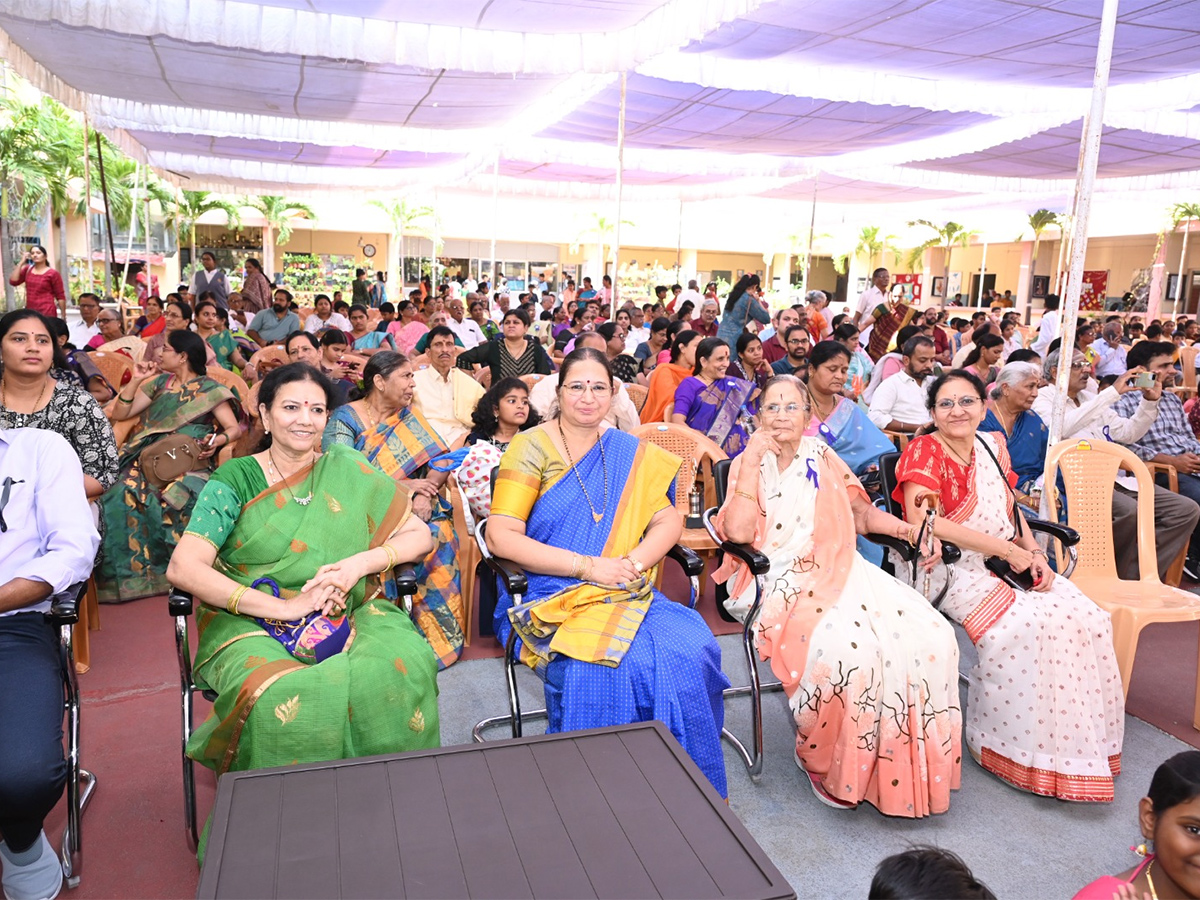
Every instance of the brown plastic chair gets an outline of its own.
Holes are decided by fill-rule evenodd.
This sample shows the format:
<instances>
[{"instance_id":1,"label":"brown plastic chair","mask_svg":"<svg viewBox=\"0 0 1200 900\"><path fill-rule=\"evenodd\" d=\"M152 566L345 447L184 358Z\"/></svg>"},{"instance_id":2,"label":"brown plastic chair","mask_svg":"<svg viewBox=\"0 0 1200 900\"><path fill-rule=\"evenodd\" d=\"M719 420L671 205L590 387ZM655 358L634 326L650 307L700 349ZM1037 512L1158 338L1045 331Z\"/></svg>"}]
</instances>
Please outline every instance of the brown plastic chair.
<instances>
[{"instance_id":1,"label":"brown plastic chair","mask_svg":"<svg viewBox=\"0 0 1200 900\"><path fill-rule=\"evenodd\" d=\"M474 629L476 570L481 558L481 552L475 539L473 517L468 521L469 512L466 499L459 486L455 474L451 473L447 481L447 486L453 513L453 527L459 539L459 557L461 593L463 601L466 626L464 630L464 644L469 647Z\"/></svg>"},{"instance_id":2,"label":"brown plastic chair","mask_svg":"<svg viewBox=\"0 0 1200 900\"><path fill-rule=\"evenodd\" d=\"M247 364L257 372L261 369L264 361L278 362L280 364L286 364L290 361L285 349L281 346L273 345L265 348L261 348L253 353Z\"/></svg>"},{"instance_id":3,"label":"brown plastic chair","mask_svg":"<svg viewBox=\"0 0 1200 900\"><path fill-rule=\"evenodd\" d=\"M908 433L883 429L883 433L894 443L900 452L904 451L913 435Z\"/></svg>"},{"instance_id":4,"label":"brown plastic chair","mask_svg":"<svg viewBox=\"0 0 1200 900\"><path fill-rule=\"evenodd\" d=\"M1114 646L1124 687L1127 695L1140 631L1148 624L1200 620L1200 597L1162 583L1158 575L1154 525L1154 503L1153 480L1147 467L1129 450L1114 442L1064 441L1048 449L1044 483L1053 487L1060 469L1065 483L1068 524L1083 536L1076 548L1078 559L1070 579L1088 597L1111 614ZM1116 570L1112 528L1112 489L1121 467L1133 473L1138 481L1138 544L1140 577L1137 581L1119 579ZM1193 724L1200 730L1200 676Z\"/></svg>"},{"instance_id":5,"label":"brown plastic chair","mask_svg":"<svg viewBox=\"0 0 1200 900\"><path fill-rule=\"evenodd\" d=\"M635 408L640 415L645 404L648 392L648 389L644 386L636 384L626 384L625 388L627 393Z\"/></svg>"},{"instance_id":6,"label":"brown plastic chair","mask_svg":"<svg viewBox=\"0 0 1200 900\"><path fill-rule=\"evenodd\" d=\"M1179 348L1179 359L1183 383L1170 389L1185 400L1192 396L1196 396L1198 388L1196 370L1196 357L1200 351L1200 347L1192 346Z\"/></svg>"},{"instance_id":7,"label":"brown plastic chair","mask_svg":"<svg viewBox=\"0 0 1200 900\"><path fill-rule=\"evenodd\" d=\"M126 373L131 373L134 367L134 363L130 358L118 353L112 352L95 351L88 354L89 358L108 382L114 391L119 391L123 383Z\"/></svg>"},{"instance_id":8,"label":"brown plastic chair","mask_svg":"<svg viewBox=\"0 0 1200 900\"><path fill-rule=\"evenodd\" d=\"M209 366L206 371L207 377L231 389L244 409L250 398L250 389L244 380L236 374L219 366Z\"/></svg>"},{"instance_id":9,"label":"brown plastic chair","mask_svg":"<svg viewBox=\"0 0 1200 900\"><path fill-rule=\"evenodd\" d=\"M675 507L685 522L689 512L689 497L699 469L704 481L704 496L701 506L701 511L717 505L715 480L712 474L712 463L729 458L720 446L703 434L687 426L671 423L646 423L629 431L634 436L654 444L683 459L675 484ZM704 527L688 528L686 524L678 543L704 557L714 557L718 546ZM703 594L705 574L700 575L699 590ZM707 473L702 467L707 459ZM658 574L661 580L662 571L661 567Z\"/></svg>"}]
</instances>

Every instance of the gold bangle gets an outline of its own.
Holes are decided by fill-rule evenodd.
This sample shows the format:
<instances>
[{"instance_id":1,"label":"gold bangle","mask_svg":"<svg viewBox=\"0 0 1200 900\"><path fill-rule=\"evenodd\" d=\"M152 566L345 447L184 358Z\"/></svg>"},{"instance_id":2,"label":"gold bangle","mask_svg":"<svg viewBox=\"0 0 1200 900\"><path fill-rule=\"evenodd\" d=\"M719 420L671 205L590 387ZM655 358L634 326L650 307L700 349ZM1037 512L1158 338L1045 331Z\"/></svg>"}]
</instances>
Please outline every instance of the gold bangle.
<instances>
[{"instance_id":1,"label":"gold bangle","mask_svg":"<svg viewBox=\"0 0 1200 900\"><path fill-rule=\"evenodd\" d=\"M1002 559L1007 562L1010 558L1015 545L1009 542L1005 553Z\"/></svg>"},{"instance_id":2,"label":"gold bangle","mask_svg":"<svg viewBox=\"0 0 1200 900\"><path fill-rule=\"evenodd\" d=\"M227 604L228 612L234 615L238 615L238 608L240 601L249 588L248 586L240 585L232 594Z\"/></svg>"},{"instance_id":3,"label":"gold bangle","mask_svg":"<svg viewBox=\"0 0 1200 900\"><path fill-rule=\"evenodd\" d=\"M398 561L397 555L393 549L386 543L381 546L387 556L387 562L383 568L378 572L381 574L388 571L396 566Z\"/></svg>"},{"instance_id":4,"label":"gold bangle","mask_svg":"<svg viewBox=\"0 0 1200 900\"><path fill-rule=\"evenodd\" d=\"M754 495L742 490L735 490L734 493L735 495L745 497L753 502L757 503L758 498Z\"/></svg>"}]
</instances>

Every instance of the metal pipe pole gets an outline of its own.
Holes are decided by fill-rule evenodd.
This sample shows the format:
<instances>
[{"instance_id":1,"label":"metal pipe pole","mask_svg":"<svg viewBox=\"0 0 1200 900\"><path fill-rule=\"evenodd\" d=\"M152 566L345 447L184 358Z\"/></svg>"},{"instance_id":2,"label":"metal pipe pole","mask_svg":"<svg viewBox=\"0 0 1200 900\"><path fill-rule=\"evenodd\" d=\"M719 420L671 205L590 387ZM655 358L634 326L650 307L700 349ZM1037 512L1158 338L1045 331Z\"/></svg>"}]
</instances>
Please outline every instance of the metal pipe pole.
<instances>
[{"instance_id":1,"label":"metal pipe pole","mask_svg":"<svg viewBox=\"0 0 1200 900\"><path fill-rule=\"evenodd\" d=\"M138 166L135 170L135 183L134 190L131 200L129 231L127 242L126 259L123 269L121 282L118 288L119 299L123 302L123 293L128 280L128 275L133 242L137 223L137 215L138 195L141 183L142 167Z\"/></svg>"},{"instance_id":2,"label":"metal pipe pole","mask_svg":"<svg viewBox=\"0 0 1200 900\"><path fill-rule=\"evenodd\" d=\"M493 215L492 232L490 248L490 263L491 275L490 280L493 295L500 290L497 284L497 274L496 253L497 233L499 224L498 217L498 188L499 154L498 152L493 165Z\"/></svg>"},{"instance_id":3,"label":"metal pipe pole","mask_svg":"<svg viewBox=\"0 0 1200 900\"><path fill-rule=\"evenodd\" d=\"M807 297L809 272L812 262L812 250L814 238L817 197L820 173L818 171L814 177L812 200L811 204L810 221L806 251L806 259L802 276L801 295ZM790 271L788 276L790 281Z\"/></svg>"},{"instance_id":4,"label":"metal pipe pole","mask_svg":"<svg viewBox=\"0 0 1200 900\"><path fill-rule=\"evenodd\" d=\"M680 284L681 278L681 258L682 238L683 216L683 200L680 198L679 205L678 225L677 238L677 254L675 264L675 282Z\"/></svg>"},{"instance_id":5,"label":"metal pipe pole","mask_svg":"<svg viewBox=\"0 0 1200 900\"><path fill-rule=\"evenodd\" d=\"M1118 0L1104 0L1090 108L1083 128L1081 158L1075 189L1075 208L1073 212L1069 270L1064 300L1061 306L1064 312L1056 386L1060 401L1054 405L1047 444L1051 447L1060 440L1071 368L1071 351L1074 345L1086 250L1091 197L1096 174L1102 133L1104 110L1118 9ZM1050 493L1048 489L1043 492L1043 503L1047 503Z\"/></svg>"},{"instance_id":6,"label":"metal pipe pole","mask_svg":"<svg viewBox=\"0 0 1200 900\"><path fill-rule=\"evenodd\" d=\"M89 128L88 117L85 113L83 121L83 140L85 204L84 216L85 220L85 241L87 292L94 292L94 275L92 255L93 251L91 230L92 214L91 203L92 199L90 173Z\"/></svg>"},{"instance_id":7,"label":"metal pipe pole","mask_svg":"<svg viewBox=\"0 0 1200 900\"><path fill-rule=\"evenodd\" d=\"M109 259L105 266L105 292L108 297L112 296L111 282L112 276L112 269L115 265L115 251L112 224L111 210L107 188L100 133L95 133L102 193L105 209L105 218L107 238L109 249Z\"/></svg>"},{"instance_id":8,"label":"metal pipe pole","mask_svg":"<svg viewBox=\"0 0 1200 900\"><path fill-rule=\"evenodd\" d=\"M617 142L616 195L616 218L614 242L613 286L611 302L611 313L615 315L619 294L619 274L621 241L623 186L623 159L625 136L627 81L627 73L623 70L621 74Z\"/></svg>"}]
</instances>

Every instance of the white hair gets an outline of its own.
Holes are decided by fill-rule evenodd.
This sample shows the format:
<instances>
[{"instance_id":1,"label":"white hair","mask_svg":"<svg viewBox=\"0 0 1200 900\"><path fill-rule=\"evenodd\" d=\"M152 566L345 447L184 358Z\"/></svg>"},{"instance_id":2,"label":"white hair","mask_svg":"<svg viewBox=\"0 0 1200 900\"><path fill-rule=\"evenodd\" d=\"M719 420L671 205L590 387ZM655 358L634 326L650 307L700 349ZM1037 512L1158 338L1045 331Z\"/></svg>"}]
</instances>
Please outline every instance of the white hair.
<instances>
[{"instance_id":1,"label":"white hair","mask_svg":"<svg viewBox=\"0 0 1200 900\"><path fill-rule=\"evenodd\" d=\"M1026 362L1017 362L1004 365L1000 370L990 390L990 396L993 400L1002 397L1002 388L1006 385L1014 387L1030 379L1040 380L1040 374L1036 365Z\"/></svg>"}]
</instances>

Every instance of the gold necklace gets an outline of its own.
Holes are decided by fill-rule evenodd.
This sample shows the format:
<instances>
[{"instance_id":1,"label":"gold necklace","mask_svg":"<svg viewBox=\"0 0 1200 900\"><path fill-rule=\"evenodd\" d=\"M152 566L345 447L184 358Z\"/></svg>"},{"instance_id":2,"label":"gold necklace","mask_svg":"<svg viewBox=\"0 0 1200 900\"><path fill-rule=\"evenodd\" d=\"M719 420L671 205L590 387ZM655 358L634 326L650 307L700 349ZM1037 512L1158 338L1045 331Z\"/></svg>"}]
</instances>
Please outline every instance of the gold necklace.
<instances>
[{"instance_id":1,"label":"gold necklace","mask_svg":"<svg viewBox=\"0 0 1200 900\"><path fill-rule=\"evenodd\" d=\"M1146 873L1147 880L1152 900L1158 900L1158 897L1151 873L1151 870L1155 860L1152 859L1147 866Z\"/></svg>"},{"instance_id":2,"label":"gold necklace","mask_svg":"<svg viewBox=\"0 0 1200 900\"><path fill-rule=\"evenodd\" d=\"M288 485L284 483L284 488L292 500L299 505L306 506L313 500L313 491L310 486L310 492L305 496L301 497L297 497ZM268 458L268 464L274 477L275 481L285 481L273 461L273 455L269 446L267 450ZM313 458L306 466L311 466L315 460L315 452Z\"/></svg>"},{"instance_id":3,"label":"gold necklace","mask_svg":"<svg viewBox=\"0 0 1200 900\"><path fill-rule=\"evenodd\" d=\"M942 446L946 449L962 464L969 469L973 464L973 460L965 459L957 450L944 440L941 440ZM974 448L972 448L972 456L974 452Z\"/></svg>"},{"instance_id":4,"label":"gold necklace","mask_svg":"<svg viewBox=\"0 0 1200 900\"><path fill-rule=\"evenodd\" d=\"M0 405L5 409L20 415L27 415L32 416L39 410L45 397L51 381L50 377L47 375L44 380L43 388L31 412L29 413L18 413L10 408L7 402L6 385L6 381L3 376L0 376Z\"/></svg>"},{"instance_id":5,"label":"gold necklace","mask_svg":"<svg viewBox=\"0 0 1200 900\"><path fill-rule=\"evenodd\" d=\"M604 491L604 498L601 511L597 513L594 508L588 491L575 465L560 421L557 426L565 449L570 467L574 473L584 495L595 523L599 523L606 513L608 495L606 457L602 439L597 434L597 442L600 448L602 463L602 471Z\"/></svg>"}]
</instances>

